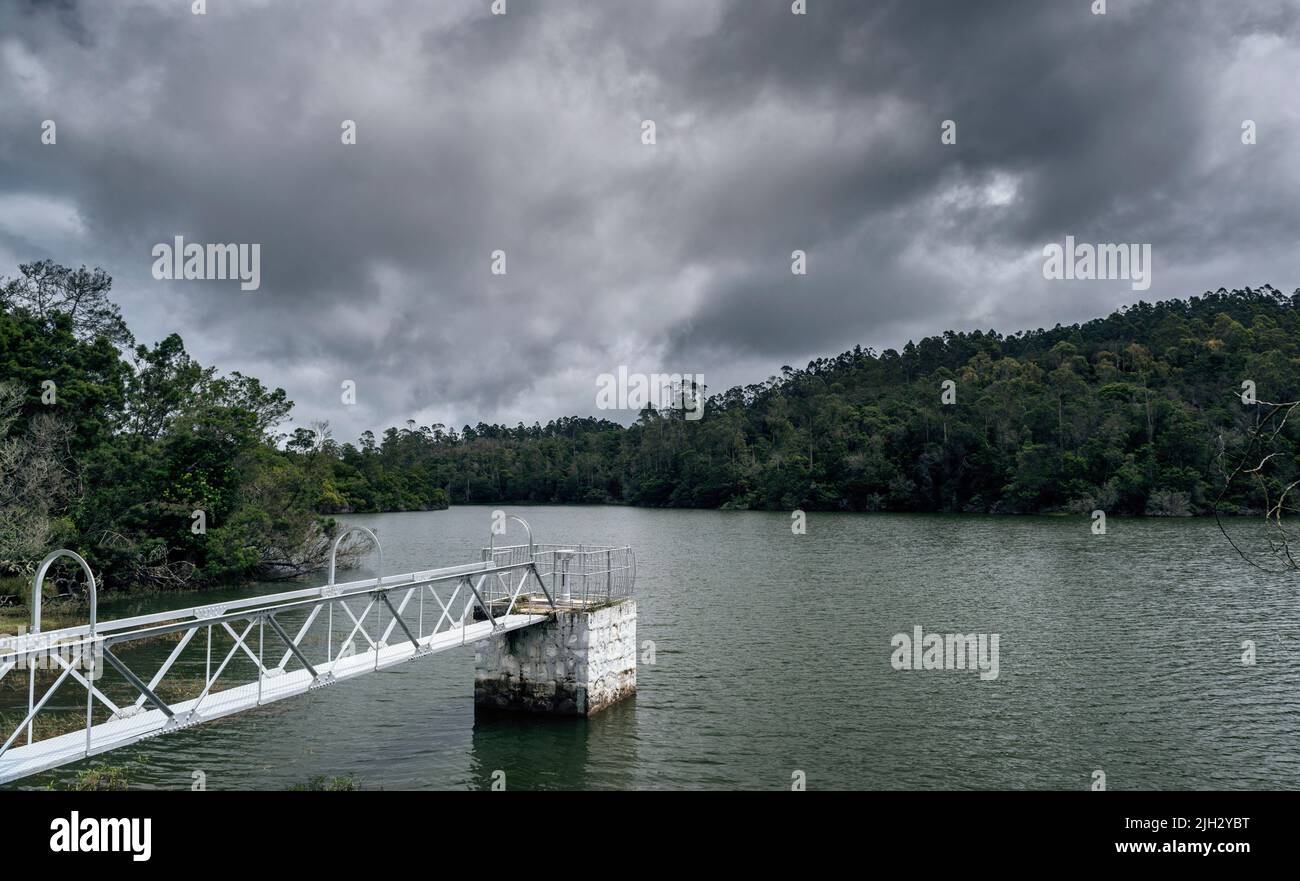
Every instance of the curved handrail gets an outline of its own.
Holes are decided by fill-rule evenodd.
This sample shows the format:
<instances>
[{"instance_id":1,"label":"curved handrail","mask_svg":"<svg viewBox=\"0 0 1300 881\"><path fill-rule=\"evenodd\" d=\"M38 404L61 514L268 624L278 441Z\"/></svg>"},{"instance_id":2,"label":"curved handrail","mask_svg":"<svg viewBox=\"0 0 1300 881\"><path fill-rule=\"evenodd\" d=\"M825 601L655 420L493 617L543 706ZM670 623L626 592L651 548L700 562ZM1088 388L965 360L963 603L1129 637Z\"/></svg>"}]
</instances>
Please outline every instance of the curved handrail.
<instances>
[{"instance_id":1,"label":"curved handrail","mask_svg":"<svg viewBox=\"0 0 1300 881\"><path fill-rule=\"evenodd\" d=\"M81 567L87 576L90 593L90 612L89 635L94 637L97 614L97 587L95 578L89 564L78 554L68 549L59 549L46 556L39 566L33 584L32 611L33 615L31 633L40 633L42 592L43 581L49 569L56 560L65 556L74 559Z\"/></svg>"},{"instance_id":2,"label":"curved handrail","mask_svg":"<svg viewBox=\"0 0 1300 881\"><path fill-rule=\"evenodd\" d=\"M525 529L528 535L529 555L529 561L533 560L535 556L535 547L531 528L527 521L516 515L511 514L506 516L506 520L514 520L521 524ZM495 533L490 530L489 555L494 551Z\"/></svg>"},{"instance_id":3,"label":"curved handrail","mask_svg":"<svg viewBox=\"0 0 1300 881\"><path fill-rule=\"evenodd\" d=\"M383 554L382 547L375 533L369 528L357 525L353 525L346 528L337 535L331 548L328 575L328 582L326 586L331 586L335 585L336 561L336 553L344 537L354 532L362 532L369 536L375 547L379 556L376 580L376 586L381 586L383 575Z\"/></svg>"}]
</instances>

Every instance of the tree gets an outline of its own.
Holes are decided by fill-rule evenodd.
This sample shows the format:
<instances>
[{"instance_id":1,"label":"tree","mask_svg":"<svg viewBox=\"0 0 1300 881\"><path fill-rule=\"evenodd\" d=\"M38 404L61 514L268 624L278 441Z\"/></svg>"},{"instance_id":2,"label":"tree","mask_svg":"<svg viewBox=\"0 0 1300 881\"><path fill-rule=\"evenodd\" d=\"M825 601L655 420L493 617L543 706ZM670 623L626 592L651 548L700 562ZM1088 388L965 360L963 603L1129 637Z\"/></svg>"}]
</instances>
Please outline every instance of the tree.
<instances>
[{"instance_id":1,"label":"tree","mask_svg":"<svg viewBox=\"0 0 1300 881\"><path fill-rule=\"evenodd\" d=\"M69 481L63 453L68 432L66 425L51 414L41 414L24 425L21 419L22 389L11 384L0 384L0 573L13 574L30 570L32 561L40 558L52 543L56 530L50 514L66 500Z\"/></svg>"},{"instance_id":2,"label":"tree","mask_svg":"<svg viewBox=\"0 0 1300 881\"><path fill-rule=\"evenodd\" d=\"M75 271L49 260L19 265L19 277L7 281L0 289L0 303L6 309L20 309L42 320L50 320L56 315L64 315L71 321L74 332L80 341L90 341L101 337L118 346L129 346L133 340L117 306L107 298L113 280L101 269L88 270L84 265Z\"/></svg>"}]
</instances>

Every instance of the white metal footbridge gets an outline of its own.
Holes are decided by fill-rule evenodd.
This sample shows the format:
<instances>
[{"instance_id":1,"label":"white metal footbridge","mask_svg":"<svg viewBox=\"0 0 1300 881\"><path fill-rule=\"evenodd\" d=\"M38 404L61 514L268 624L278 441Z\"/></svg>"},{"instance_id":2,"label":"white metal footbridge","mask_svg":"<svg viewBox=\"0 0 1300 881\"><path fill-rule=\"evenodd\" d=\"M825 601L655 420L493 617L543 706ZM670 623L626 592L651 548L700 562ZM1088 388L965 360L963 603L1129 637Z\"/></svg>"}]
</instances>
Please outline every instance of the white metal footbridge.
<instances>
[{"instance_id":1,"label":"white metal footbridge","mask_svg":"<svg viewBox=\"0 0 1300 881\"><path fill-rule=\"evenodd\" d=\"M526 522L511 516L528 530L528 544L483 549L478 563L383 576L382 550L372 530L352 526L335 537L326 585L106 621L97 620L96 581L88 563L73 551L57 550L40 563L33 582L31 633L0 639L0 714L0 738L0 784L161 735L227 716L543 621L556 609L579 608L632 594L636 560L630 548L534 544ZM42 584L51 566L63 556L79 563L88 582L89 623L44 632L40 630ZM369 537L379 554L378 577L336 584L336 554L345 535L359 531Z\"/></svg>"}]
</instances>

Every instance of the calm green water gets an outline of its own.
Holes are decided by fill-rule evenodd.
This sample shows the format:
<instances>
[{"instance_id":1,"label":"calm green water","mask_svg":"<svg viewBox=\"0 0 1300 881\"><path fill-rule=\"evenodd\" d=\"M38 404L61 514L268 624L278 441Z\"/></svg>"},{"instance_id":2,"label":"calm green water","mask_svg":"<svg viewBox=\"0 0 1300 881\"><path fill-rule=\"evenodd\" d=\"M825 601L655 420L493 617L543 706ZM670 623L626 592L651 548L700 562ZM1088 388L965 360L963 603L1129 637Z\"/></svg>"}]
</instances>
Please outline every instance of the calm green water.
<instances>
[{"instance_id":1,"label":"calm green water","mask_svg":"<svg viewBox=\"0 0 1300 881\"><path fill-rule=\"evenodd\" d=\"M1108 789L1300 789L1300 579L1256 575L1232 554L1211 521L1110 520L1108 536L1093 536L1087 519L812 514L806 535L792 536L788 514L539 506L524 510L539 540L635 545L639 554L639 639L655 642L656 664L639 666L638 697L587 721L474 717L472 650L453 651L110 754L137 787L189 789L194 770L205 771L209 789L282 789L317 775L355 774L367 789L486 789L496 768L505 770L510 789L559 788L787 789L793 770L805 771L809 788L1086 789L1096 768L1106 772ZM379 532L389 573L475 560L489 525L490 507L459 507L449 511L348 517ZM989 682L968 671L897 672L890 667L891 637L920 625L928 632L1000 633L1000 676ZM161 605L152 601L109 605L109 616ZM1257 643L1258 664L1243 666L1241 643Z\"/></svg>"}]
</instances>

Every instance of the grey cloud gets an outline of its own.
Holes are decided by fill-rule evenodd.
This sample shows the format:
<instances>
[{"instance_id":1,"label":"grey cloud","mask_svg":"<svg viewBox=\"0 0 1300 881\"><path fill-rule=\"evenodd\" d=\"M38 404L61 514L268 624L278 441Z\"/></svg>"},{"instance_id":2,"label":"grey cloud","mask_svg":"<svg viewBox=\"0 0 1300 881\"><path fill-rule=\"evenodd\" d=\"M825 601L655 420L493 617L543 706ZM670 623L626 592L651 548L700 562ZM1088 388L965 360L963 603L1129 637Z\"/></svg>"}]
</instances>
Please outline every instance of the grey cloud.
<instances>
[{"instance_id":1,"label":"grey cloud","mask_svg":"<svg viewBox=\"0 0 1300 881\"><path fill-rule=\"evenodd\" d=\"M507 17L489 16L486 3L230 2L195 18L183 3L9 3L0 15L0 204L28 214L0 222L0 256L98 263L112 271L128 320L144 342L178 330L201 361L253 373L290 391L299 422L328 418L343 439L420 415L434 422L532 421L593 410L595 375L617 367L703 371L714 391L856 344L899 347L910 335L977 326L1010 330L1092 317L1139 296L1122 285L1060 287L1043 282L1033 255L1068 233L1098 241L1152 241L1157 255L1156 282L1146 299L1195 294L1221 285L1295 285L1300 115L1287 111L1300 60L1300 14L1284 0L1111 3L1107 17L1091 16L1087 2L809 2L808 16L792 17L786 0L675 0L593 3L510 0ZM158 282L149 277L149 247L173 237L262 243L262 290L248 295L220 282ZM1242 148L1237 127L1247 117L1260 122L1260 145ZM811 275L791 277L789 252L807 250ZM59 121L58 147L38 144L43 118ZM358 407L339 405L339 382L358 381ZM640 119L656 119L659 145L639 144ZM939 144L940 121L958 121L959 146ZM358 146L339 144L341 120L357 120ZM509 275L489 274L489 253L507 250Z\"/></svg>"}]
</instances>

